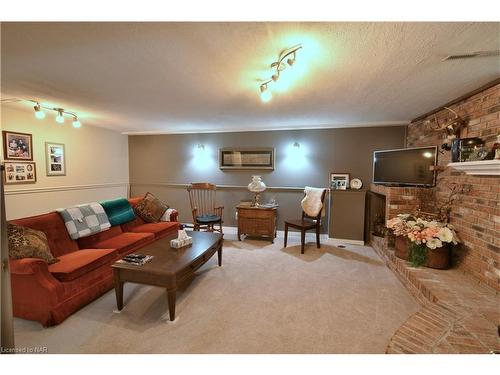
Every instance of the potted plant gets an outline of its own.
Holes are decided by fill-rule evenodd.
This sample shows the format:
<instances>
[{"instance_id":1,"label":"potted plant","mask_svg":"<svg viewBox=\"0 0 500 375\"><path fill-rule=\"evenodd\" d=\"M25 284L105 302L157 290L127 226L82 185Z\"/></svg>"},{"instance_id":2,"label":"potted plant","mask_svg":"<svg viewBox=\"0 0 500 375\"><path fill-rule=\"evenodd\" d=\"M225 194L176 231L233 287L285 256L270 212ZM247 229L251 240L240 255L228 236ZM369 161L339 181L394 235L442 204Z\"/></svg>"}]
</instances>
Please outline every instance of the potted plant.
<instances>
[{"instance_id":1,"label":"potted plant","mask_svg":"<svg viewBox=\"0 0 500 375\"><path fill-rule=\"evenodd\" d=\"M386 226L392 231L395 236L395 255L402 259L410 261L412 265L417 267L423 265L433 268L441 269L445 269L449 268L450 262L450 251L452 245L456 245L459 241L452 225L434 220L427 220L408 214L401 214L387 222Z\"/></svg>"},{"instance_id":2,"label":"potted plant","mask_svg":"<svg viewBox=\"0 0 500 375\"><path fill-rule=\"evenodd\" d=\"M395 237L395 256L405 260L409 260L410 251L409 246L409 242L408 235L412 229L407 223L411 221L417 220L409 214L400 214L395 217L387 221L386 227L391 230Z\"/></svg>"},{"instance_id":3,"label":"potted plant","mask_svg":"<svg viewBox=\"0 0 500 375\"><path fill-rule=\"evenodd\" d=\"M418 218L419 219L408 221L407 224L412 230L407 234L410 241L410 255L409 259L413 266L417 266L425 265L432 268L441 269L447 269L450 265L450 258L451 246L458 244L459 240L452 225L435 221L428 221Z\"/></svg>"}]
</instances>

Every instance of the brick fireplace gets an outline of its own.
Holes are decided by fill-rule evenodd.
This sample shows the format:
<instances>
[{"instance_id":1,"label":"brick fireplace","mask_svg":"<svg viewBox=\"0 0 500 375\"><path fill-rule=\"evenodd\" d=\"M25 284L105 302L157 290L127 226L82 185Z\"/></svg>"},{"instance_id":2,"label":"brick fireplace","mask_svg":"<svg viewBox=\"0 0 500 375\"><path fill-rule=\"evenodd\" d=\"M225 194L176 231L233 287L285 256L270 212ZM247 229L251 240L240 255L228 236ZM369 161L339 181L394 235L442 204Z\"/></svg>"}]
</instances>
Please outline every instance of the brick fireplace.
<instances>
[{"instance_id":1,"label":"brick fireplace","mask_svg":"<svg viewBox=\"0 0 500 375\"><path fill-rule=\"evenodd\" d=\"M413 213L418 207L424 212L432 212L435 207L443 203L448 198L450 185L456 185L465 191L458 195L450 213L450 224L454 225L462 242L461 258L454 266L469 274L498 292L500 287L500 176L476 176L457 171L447 165L451 160L450 151L443 151L439 155L436 187L431 189L412 187L389 187L371 184L371 191L385 197L385 220L389 219L400 213ZM467 126L461 130L460 138L479 137L485 141L487 147L491 147L500 133L500 84L497 84L448 106L466 120ZM428 121L443 120L450 116L450 111L443 110L412 122L408 127L407 147L438 146L445 142L444 135L429 129Z\"/></svg>"}]
</instances>

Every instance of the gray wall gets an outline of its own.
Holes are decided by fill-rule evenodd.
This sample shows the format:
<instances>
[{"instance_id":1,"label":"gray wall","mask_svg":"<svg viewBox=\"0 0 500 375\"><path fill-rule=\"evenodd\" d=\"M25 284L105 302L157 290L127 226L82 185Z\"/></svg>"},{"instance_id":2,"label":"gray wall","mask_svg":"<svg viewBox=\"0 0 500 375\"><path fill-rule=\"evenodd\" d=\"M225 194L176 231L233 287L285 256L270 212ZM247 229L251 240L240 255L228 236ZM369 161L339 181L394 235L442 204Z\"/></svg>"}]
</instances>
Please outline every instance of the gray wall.
<instances>
[{"instance_id":1,"label":"gray wall","mask_svg":"<svg viewBox=\"0 0 500 375\"><path fill-rule=\"evenodd\" d=\"M184 185L178 186L174 185L206 181L221 185L241 186L241 188L222 188L217 192L219 204L224 205L225 225L235 226L235 206L241 199L251 199L252 195L245 188L254 174L261 175L263 180L270 189L264 193L262 201L267 201L274 196L279 204L279 227L281 228L285 218L298 218L301 211L300 204L303 186L328 187L329 172L346 172L362 180L366 189L372 180L372 154L374 150L397 148L404 147L405 127L370 127L363 128L308 130L198 134L168 135L145 135L129 136L129 148L131 195L136 196L149 191L180 211L180 221L191 222L191 214L188 196ZM275 171L223 171L218 168L218 149L223 147L274 147L276 151ZM205 144L205 150L201 151L197 148L197 144ZM300 150L293 147L294 142L300 143ZM278 187L294 187L298 189L282 189Z\"/></svg>"}]
</instances>

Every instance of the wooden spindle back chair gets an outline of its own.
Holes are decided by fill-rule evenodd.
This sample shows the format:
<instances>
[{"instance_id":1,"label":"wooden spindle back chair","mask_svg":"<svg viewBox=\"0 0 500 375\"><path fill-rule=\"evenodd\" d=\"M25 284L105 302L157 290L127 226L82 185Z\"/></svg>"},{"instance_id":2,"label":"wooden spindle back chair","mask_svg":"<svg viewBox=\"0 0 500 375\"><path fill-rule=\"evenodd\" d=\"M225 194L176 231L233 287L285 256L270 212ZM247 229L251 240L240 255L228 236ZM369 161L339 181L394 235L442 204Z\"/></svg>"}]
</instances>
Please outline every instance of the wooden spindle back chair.
<instances>
[{"instance_id":1,"label":"wooden spindle back chair","mask_svg":"<svg viewBox=\"0 0 500 375\"><path fill-rule=\"evenodd\" d=\"M216 185L209 183L191 183L187 190L189 195L193 219L193 226L195 231L198 231L202 229L209 231L209 232L216 231L223 233L222 227L223 219L223 206L216 206ZM218 228L214 227L218 224Z\"/></svg>"}]
</instances>

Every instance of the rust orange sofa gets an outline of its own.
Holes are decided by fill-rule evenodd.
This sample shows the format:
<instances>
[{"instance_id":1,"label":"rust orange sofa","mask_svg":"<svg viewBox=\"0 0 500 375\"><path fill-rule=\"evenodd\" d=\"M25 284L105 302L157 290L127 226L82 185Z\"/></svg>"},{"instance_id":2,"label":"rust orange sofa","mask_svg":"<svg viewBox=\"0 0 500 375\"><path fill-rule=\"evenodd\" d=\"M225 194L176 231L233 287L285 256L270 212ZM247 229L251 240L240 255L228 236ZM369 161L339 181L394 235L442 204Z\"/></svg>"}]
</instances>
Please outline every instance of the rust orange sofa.
<instances>
[{"instance_id":1,"label":"rust orange sofa","mask_svg":"<svg viewBox=\"0 0 500 375\"><path fill-rule=\"evenodd\" d=\"M46 234L52 254L60 261L49 266L44 260L35 258L10 259L10 267L14 315L21 318L37 321L46 326L59 324L74 312L103 294L113 287L113 277L111 265L119 258L176 231L179 227L176 210L170 216L170 222L148 223L137 217L132 222L112 227L108 230L76 241L71 239L59 214L55 212L20 219L12 220L12 223L42 231ZM142 197L128 199L133 207Z\"/></svg>"}]
</instances>

